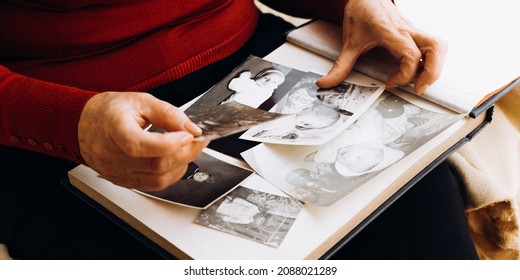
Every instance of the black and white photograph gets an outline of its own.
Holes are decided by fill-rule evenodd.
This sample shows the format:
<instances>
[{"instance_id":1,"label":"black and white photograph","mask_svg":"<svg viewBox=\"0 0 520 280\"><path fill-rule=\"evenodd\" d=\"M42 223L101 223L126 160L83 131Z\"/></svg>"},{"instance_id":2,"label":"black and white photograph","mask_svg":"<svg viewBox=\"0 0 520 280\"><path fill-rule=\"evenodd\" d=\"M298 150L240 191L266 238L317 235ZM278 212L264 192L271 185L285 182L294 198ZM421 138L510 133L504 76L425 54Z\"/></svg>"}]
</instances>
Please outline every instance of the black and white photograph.
<instances>
[{"instance_id":1,"label":"black and white photograph","mask_svg":"<svg viewBox=\"0 0 520 280\"><path fill-rule=\"evenodd\" d=\"M215 85L185 110L186 114L191 117L208 111L209 108L213 108L221 104L233 101L255 108L259 108L268 111L284 96L305 73L288 67L271 62L255 56L249 56L245 61L218 83Z\"/></svg>"},{"instance_id":2,"label":"black and white photograph","mask_svg":"<svg viewBox=\"0 0 520 280\"><path fill-rule=\"evenodd\" d=\"M195 222L221 231L243 237L269 246L278 247L282 242L289 231L303 206L303 204L295 199L268 193L240 186L202 212L197 218Z\"/></svg>"},{"instance_id":3,"label":"black and white photograph","mask_svg":"<svg viewBox=\"0 0 520 280\"><path fill-rule=\"evenodd\" d=\"M289 115L288 117L254 127L245 132L240 138L251 141L280 144L309 145L320 145L331 139L353 123L363 112L367 110L370 106L384 90L383 85L363 85L346 81L332 88L322 89L316 85L316 81L323 76L313 73L307 73L270 111Z\"/></svg>"},{"instance_id":4,"label":"black and white photograph","mask_svg":"<svg viewBox=\"0 0 520 280\"><path fill-rule=\"evenodd\" d=\"M389 92L384 92L365 114L360 117L357 121L332 140L323 145L289 147L282 145L259 145L243 153L243 157L254 170L274 185L293 197L306 203L321 206L329 206L351 193L364 183L419 148L439 133L460 119L461 115L446 114L430 111L411 103Z\"/></svg>"},{"instance_id":5,"label":"black and white photograph","mask_svg":"<svg viewBox=\"0 0 520 280\"><path fill-rule=\"evenodd\" d=\"M201 128L203 132L201 136L197 137L196 140L214 140L247 130L253 126L283 117L285 115L270 112L250 107L234 101L230 101L210 109L206 112L191 117L192 121Z\"/></svg>"},{"instance_id":6,"label":"black and white photograph","mask_svg":"<svg viewBox=\"0 0 520 280\"><path fill-rule=\"evenodd\" d=\"M144 191L134 190L137 192L147 196L167 202L200 209L205 208L235 188L253 173L252 171L236 166L204 152L197 159L189 164L187 170L182 178L176 183L167 187L160 191Z\"/></svg>"}]
</instances>

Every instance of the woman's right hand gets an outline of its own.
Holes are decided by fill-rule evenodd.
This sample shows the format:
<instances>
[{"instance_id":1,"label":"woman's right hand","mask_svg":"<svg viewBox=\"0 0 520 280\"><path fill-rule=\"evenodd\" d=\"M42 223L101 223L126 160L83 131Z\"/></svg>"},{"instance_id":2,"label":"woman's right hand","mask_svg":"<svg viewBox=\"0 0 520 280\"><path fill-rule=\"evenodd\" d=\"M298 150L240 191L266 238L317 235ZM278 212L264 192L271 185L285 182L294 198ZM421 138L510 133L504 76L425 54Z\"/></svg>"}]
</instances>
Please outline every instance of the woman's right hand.
<instances>
[{"instance_id":1,"label":"woman's right hand","mask_svg":"<svg viewBox=\"0 0 520 280\"><path fill-rule=\"evenodd\" d=\"M209 142L194 141L194 137L202 133L201 129L188 119L182 110L156 98L149 94L140 92L105 92L94 96L86 104L82 112L78 127L78 138L81 154L86 164L105 178L120 186L145 190L160 190L178 181L184 174L189 163L197 158ZM167 133L151 133L143 129L151 123L170 132Z\"/></svg>"}]
</instances>

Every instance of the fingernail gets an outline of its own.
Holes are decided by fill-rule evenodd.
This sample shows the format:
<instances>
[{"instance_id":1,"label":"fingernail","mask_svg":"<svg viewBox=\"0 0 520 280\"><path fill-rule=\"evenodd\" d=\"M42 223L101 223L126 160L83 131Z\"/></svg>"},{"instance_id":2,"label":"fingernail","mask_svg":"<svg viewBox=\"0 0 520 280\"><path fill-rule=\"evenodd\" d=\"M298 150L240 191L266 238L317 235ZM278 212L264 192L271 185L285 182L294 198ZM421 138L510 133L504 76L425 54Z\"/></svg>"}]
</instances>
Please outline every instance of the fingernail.
<instances>
[{"instance_id":1,"label":"fingernail","mask_svg":"<svg viewBox=\"0 0 520 280\"><path fill-rule=\"evenodd\" d=\"M190 134L186 134L181 140L181 146L183 146L187 145L193 141L193 136Z\"/></svg>"},{"instance_id":2,"label":"fingernail","mask_svg":"<svg viewBox=\"0 0 520 280\"><path fill-rule=\"evenodd\" d=\"M416 93L419 94L423 94L426 90L428 87L427 83L426 85L424 85L416 86Z\"/></svg>"},{"instance_id":3,"label":"fingernail","mask_svg":"<svg viewBox=\"0 0 520 280\"><path fill-rule=\"evenodd\" d=\"M393 88L397 87L397 84L392 83L388 83L384 86L388 89L389 87L390 89Z\"/></svg>"},{"instance_id":4,"label":"fingernail","mask_svg":"<svg viewBox=\"0 0 520 280\"><path fill-rule=\"evenodd\" d=\"M323 77L321 78L316 81L316 85L321 88L322 87L322 83Z\"/></svg>"},{"instance_id":5,"label":"fingernail","mask_svg":"<svg viewBox=\"0 0 520 280\"><path fill-rule=\"evenodd\" d=\"M194 123L190 121L185 124L185 129L186 129L192 133L194 133L198 135L202 133L202 129Z\"/></svg>"}]
</instances>

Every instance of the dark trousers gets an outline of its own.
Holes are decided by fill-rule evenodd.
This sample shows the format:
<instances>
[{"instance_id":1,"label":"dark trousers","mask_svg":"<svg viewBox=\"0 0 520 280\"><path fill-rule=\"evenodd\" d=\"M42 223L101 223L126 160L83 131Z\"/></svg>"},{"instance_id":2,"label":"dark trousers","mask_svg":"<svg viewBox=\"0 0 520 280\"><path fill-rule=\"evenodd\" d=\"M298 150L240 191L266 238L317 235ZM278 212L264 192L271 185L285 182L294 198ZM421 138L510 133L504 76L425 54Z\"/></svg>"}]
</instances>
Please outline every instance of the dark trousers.
<instances>
[{"instance_id":1,"label":"dark trousers","mask_svg":"<svg viewBox=\"0 0 520 280\"><path fill-rule=\"evenodd\" d=\"M75 164L64 160L7 147L0 146L0 243L6 244L12 257L20 259L157 259L162 257L65 188L62 183ZM343 248L335 254L333 258L348 259L475 259L477 256L466 224L460 186L446 164L442 164L416 185ZM156 96L179 106L203 92L221 79L250 54L264 56L284 42L284 33L292 27L275 17L263 16L254 37L236 54L176 81L150 91Z\"/></svg>"},{"instance_id":2,"label":"dark trousers","mask_svg":"<svg viewBox=\"0 0 520 280\"><path fill-rule=\"evenodd\" d=\"M443 162L417 183L350 241L347 245L334 255L331 259L409 259L430 260L479 259L470 235L464 210L464 189L450 169L447 163Z\"/></svg>"}]
</instances>

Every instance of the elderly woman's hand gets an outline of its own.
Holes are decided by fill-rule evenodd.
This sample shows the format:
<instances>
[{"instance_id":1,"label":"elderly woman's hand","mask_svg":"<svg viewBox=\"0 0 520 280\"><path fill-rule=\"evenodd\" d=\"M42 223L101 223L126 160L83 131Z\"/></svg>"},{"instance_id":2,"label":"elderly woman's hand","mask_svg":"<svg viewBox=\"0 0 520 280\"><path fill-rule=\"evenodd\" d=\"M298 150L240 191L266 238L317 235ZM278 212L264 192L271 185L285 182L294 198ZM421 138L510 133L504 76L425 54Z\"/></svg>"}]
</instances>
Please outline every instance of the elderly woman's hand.
<instances>
[{"instance_id":1,"label":"elderly woman's hand","mask_svg":"<svg viewBox=\"0 0 520 280\"><path fill-rule=\"evenodd\" d=\"M447 45L442 41L424 32L417 29L405 18L399 12L397 8L390 0L349 0L344 8L343 29L343 47L338 58L329 73L317 82L320 87L327 88L337 85L349 74L359 56L378 46L386 48L400 63L398 71L390 76L386 84L387 88L413 83L416 92L422 94L428 86L439 78L447 50Z\"/></svg>"},{"instance_id":2,"label":"elderly woman's hand","mask_svg":"<svg viewBox=\"0 0 520 280\"><path fill-rule=\"evenodd\" d=\"M78 127L78 136L81 154L87 164L105 178L121 186L146 190L159 190L168 186L180 179L185 173L188 164L199 156L203 148L209 143L193 141L194 137L200 134L201 130L179 109L146 93L134 92L107 92L96 95L89 100L83 109ZM164 133L152 133L142 129L151 123L172 132Z\"/></svg>"}]
</instances>

